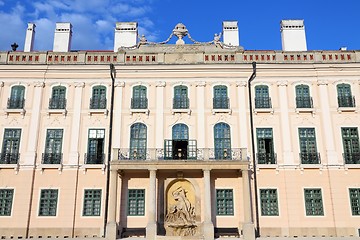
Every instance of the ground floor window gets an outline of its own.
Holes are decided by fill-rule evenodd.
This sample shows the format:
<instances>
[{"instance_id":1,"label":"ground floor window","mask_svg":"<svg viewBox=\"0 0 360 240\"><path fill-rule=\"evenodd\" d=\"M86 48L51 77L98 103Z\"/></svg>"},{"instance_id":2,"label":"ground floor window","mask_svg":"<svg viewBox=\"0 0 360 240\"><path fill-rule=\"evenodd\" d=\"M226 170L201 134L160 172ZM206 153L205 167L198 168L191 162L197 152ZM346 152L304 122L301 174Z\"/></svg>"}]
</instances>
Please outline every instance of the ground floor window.
<instances>
[{"instance_id":1,"label":"ground floor window","mask_svg":"<svg viewBox=\"0 0 360 240\"><path fill-rule=\"evenodd\" d=\"M56 189L42 189L41 192L40 197L39 212L39 216L56 216L57 208L58 194L58 190Z\"/></svg>"},{"instance_id":2,"label":"ground floor window","mask_svg":"<svg viewBox=\"0 0 360 240\"><path fill-rule=\"evenodd\" d=\"M128 192L128 215L131 216L144 216L145 214L145 190L143 189L129 189Z\"/></svg>"},{"instance_id":3,"label":"ground floor window","mask_svg":"<svg viewBox=\"0 0 360 240\"><path fill-rule=\"evenodd\" d=\"M83 212L83 216L100 216L101 208L101 189L86 189L84 192L84 199Z\"/></svg>"},{"instance_id":4,"label":"ground floor window","mask_svg":"<svg viewBox=\"0 0 360 240\"><path fill-rule=\"evenodd\" d=\"M234 215L233 198L233 190L231 189L216 189L216 214L219 215Z\"/></svg>"},{"instance_id":5,"label":"ground floor window","mask_svg":"<svg viewBox=\"0 0 360 240\"><path fill-rule=\"evenodd\" d=\"M278 203L277 190L275 189L260 189L260 193L261 209L261 215L264 216L278 216L279 214L278 207Z\"/></svg>"},{"instance_id":6,"label":"ground floor window","mask_svg":"<svg viewBox=\"0 0 360 240\"><path fill-rule=\"evenodd\" d=\"M360 215L360 188L351 188L349 189L350 197L350 201L352 213L353 216L358 215Z\"/></svg>"},{"instance_id":7,"label":"ground floor window","mask_svg":"<svg viewBox=\"0 0 360 240\"><path fill-rule=\"evenodd\" d=\"M306 215L309 216L322 216L324 215L323 206L321 189L304 189L305 205L306 211Z\"/></svg>"},{"instance_id":8,"label":"ground floor window","mask_svg":"<svg viewBox=\"0 0 360 240\"><path fill-rule=\"evenodd\" d=\"M10 216L11 214L12 205L14 189L0 189L0 216Z\"/></svg>"}]
</instances>

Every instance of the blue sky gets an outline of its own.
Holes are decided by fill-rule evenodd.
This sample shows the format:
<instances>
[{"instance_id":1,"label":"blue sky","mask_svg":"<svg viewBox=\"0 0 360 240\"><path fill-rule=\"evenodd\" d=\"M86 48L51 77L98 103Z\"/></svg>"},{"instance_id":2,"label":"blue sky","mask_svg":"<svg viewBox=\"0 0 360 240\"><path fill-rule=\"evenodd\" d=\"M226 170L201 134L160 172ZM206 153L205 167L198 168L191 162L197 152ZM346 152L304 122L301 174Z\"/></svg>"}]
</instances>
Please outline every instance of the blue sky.
<instances>
[{"instance_id":1,"label":"blue sky","mask_svg":"<svg viewBox=\"0 0 360 240\"><path fill-rule=\"evenodd\" d=\"M19 46L18 50L23 50L27 23L33 21L36 25L35 51L52 50L55 22L71 22L73 26L72 50L113 50L114 28L117 21L137 21L139 25L139 34L145 34L147 39L151 41L163 41L167 39L175 25L179 22L184 23L192 36L195 40L204 42L213 40L214 33L221 32L222 20L238 20L240 35L240 44L247 50L281 50L280 28L279 23L281 19L304 19L308 50L336 50L345 45L350 50L360 49L360 0L299 0L229 0L225 1L169 0L0 0L0 21L1 25L0 44L0 51L11 50L10 46L13 42L17 42Z\"/></svg>"}]
</instances>

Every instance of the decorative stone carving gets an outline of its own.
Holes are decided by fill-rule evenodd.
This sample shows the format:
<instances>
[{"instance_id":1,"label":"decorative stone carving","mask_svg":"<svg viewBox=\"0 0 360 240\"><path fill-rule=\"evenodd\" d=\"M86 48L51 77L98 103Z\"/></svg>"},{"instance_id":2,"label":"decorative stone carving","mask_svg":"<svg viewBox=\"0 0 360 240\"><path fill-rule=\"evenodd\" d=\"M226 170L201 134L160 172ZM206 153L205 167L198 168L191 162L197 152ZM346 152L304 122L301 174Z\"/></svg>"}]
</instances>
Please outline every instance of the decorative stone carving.
<instances>
[{"instance_id":1,"label":"decorative stone carving","mask_svg":"<svg viewBox=\"0 0 360 240\"><path fill-rule=\"evenodd\" d=\"M201 82L197 82L196 85L196 87L205 87L206 86L206 82L202 81Z\"/></svg>"},{"instance_id":2,"label":"decorative stone carving","mask_svg":"<svg viewBox=\"0 0 360 240\"><path fill-rule=\"evenodd\" d=\"M156 83L156 87L165 87L166 86L166 82L164 81L159 81L157 82Z\"/></svg>"},{"instance_id":3,"label":"decorative stone carving","mask_svg":"<svg viewBox=\"0 0 360 240\"><path fill-rule=\"evenodd\" d=\"M117 82L115 82L114 87L124 87L125 86L125 82L121 81L122 82L119 81Z\"/></svg>"},{"instance_id":4,"label":"decorative stone carving","mask_svg":"<svg viewBox=\"0 0 360 240\"><path fill-rule=\"evenodd\" d=\"M288 84L288 82L286 81L278 81L277 84L279 86L287 86Z\"/></svg>"},{"instance_id":5,"label":"decorative stone carving","mask_svg":"<svg viewBox=\"0 0 360 240\"><path fill-rule=\"evenodd\" d=\"M245 81L238 81L240 82L236 82L236 87L246 87L247 86L247 82Z\"/></svg>"},{"instance_id":6,"label":"decorative stone carving","mask_svg":"<svg viewBox=\"0 0 360 240\"><path fill-rule=\"evenodd\" d=\"M75 88L83 88L85 85L85 83L83 82L75 82L74 85Z\"/></svg>"},{"instance_id":7,"label":"decorative stone carving","mask_svg":"<svg viewBox=\"0 0 360 240\"><path fill-rule=\"evenodd\" d=\"M178 40L176 42L177 45L180 45L185 44L184 40L182 38L186 36L188 33L188 31L185 25L181 23L178 23L173 30L173 34L178 37Z\"/></svg>"},{"instance_id":8,"label":"decorative stone carving","mask_svg":"<svg viewBox=\"0 0 360 240\"><path fill-rule=\"evenodd\" d=\"M43 88L45 85L45 83L43 82L34 82L34 87L39 87Z\"/></svg>"},{"instance_id":9,"label":"decorative stone carving","mask_svg":"<svg viewBox=\"0 0 360 240\"><path fill-rule=\"evenodd\" d=\"M318 80L317 83L317 85L328 85L328 81L326 80Z\"/></svg>"}]
</instances>

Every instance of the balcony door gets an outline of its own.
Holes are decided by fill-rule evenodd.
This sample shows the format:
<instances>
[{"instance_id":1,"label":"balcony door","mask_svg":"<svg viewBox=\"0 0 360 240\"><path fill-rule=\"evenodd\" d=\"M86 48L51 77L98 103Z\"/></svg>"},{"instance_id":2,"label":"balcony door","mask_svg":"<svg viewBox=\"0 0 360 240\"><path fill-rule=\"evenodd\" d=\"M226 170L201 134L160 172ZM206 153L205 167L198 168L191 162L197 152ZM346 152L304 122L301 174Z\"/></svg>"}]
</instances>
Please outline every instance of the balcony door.
<instances>
[{"instance_id":1,"label":"balcony door","mask_svg":"<svg viewBox=\"0 0 360 240\"><path fill-rule=\"evenodd\" d=\"M197 147L196 140L189 140L189 133L188 126L184 124L177 124L173 126L172 131L172 140L165 140L165 158L168 159L181 160L192 159L196 159L196 155Z\"/></svg>"},{"instance_id":2,"label":"balcony door","mask_svg":"<svg viewBox=\"0 0 360 240\"><path fill-rule=\"evenodd\" d=\"M217 123L214 127L214 139L215 155L215 159L231 159L231 138L230 127L228 124L224 123Z\"/></svg>"}]
</instances>

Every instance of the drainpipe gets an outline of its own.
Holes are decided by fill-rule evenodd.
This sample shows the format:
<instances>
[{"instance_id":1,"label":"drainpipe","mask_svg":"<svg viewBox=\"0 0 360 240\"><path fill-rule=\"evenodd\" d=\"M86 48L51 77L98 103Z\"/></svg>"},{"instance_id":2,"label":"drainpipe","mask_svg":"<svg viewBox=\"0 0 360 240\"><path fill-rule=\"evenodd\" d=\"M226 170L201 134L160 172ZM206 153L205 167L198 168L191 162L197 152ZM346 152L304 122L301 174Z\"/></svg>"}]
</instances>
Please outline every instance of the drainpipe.
<instances>
[{"instance_id":1,"label":"drainpipe","mask_svg":"<svg viewBox=\"0 0 360 240\"><path fill-rule=\"evenodd\" d=\"M116 71L114 65L110 63L110 76L112 81L111 84L111 93L110 114L109 119L110 117L109 130L109 137L108 150L107 157L108 155L107 164L107 170L106 185L105 204L104 223L104 237L106 237L106 228L108 216L109 196L110 173L110 168L112 144L112 135L113 117L114 99L114 95L115 75Z\"/></svg>"},{"instance_id":2,"label":"drainpipe","mask_svg":"<svg viewBox=\"0 0 360 240\"><path fill-rule=\"evenodd\" d=\"M253 120L253 112L252 103L251 86L251 82L255 79L256 75L256 62L252 62L253 71L252 74L248 80L248 92L249 100L250 120L251 135L252 153L253 168L254 174L253 173L254 187L255 207L256 231L256 237L259 237L260 235L259 213L258 208L259 203L258 202L258 194L257 179L256 168L255 147L254 127Z\"/></svg>"}]
</instances>

